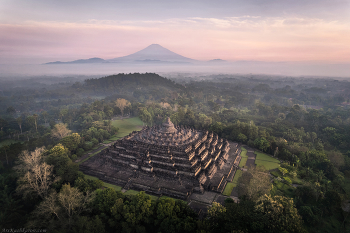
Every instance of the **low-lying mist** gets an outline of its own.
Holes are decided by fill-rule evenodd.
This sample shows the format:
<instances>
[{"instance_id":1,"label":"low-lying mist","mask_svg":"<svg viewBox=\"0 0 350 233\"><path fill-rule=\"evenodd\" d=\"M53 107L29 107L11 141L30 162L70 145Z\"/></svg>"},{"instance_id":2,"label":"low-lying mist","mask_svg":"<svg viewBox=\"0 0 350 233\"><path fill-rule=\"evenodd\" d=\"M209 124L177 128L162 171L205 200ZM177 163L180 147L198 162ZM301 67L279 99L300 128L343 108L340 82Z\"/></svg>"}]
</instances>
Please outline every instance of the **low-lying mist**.
<instances>
[{"instance_id":1,"label":"low-lying mist","mask_svg":"<svg viewBox=\"0 0 350 233\"><path fill-rule=\"evenodd\" d=\"M290 62L265 62L243 61L235 62L223 62L219 64L206 63L194 64L158 64L150 63L146 64L142 63L118 63L96 64L55 64L51 65L27 64L4 64L0 65L0 79L9 78L44 75L54 75L58 76L77 75L108 75L120 73L133 73L137 72L141 73L150 72L159 73L178 72L201 73L217 73L240 74L267 74L276 75L299 76L328 76L350 78L350 64L331 64Z\"/></svg>"}]
</instances>

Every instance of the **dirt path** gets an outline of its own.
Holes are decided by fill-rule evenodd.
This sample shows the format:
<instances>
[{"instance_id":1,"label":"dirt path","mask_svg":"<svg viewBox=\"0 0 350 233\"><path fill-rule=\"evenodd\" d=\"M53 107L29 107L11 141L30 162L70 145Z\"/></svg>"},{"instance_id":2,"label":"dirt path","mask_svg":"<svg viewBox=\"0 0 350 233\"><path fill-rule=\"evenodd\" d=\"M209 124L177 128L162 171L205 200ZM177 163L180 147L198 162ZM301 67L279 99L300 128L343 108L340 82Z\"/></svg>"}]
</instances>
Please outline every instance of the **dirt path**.
<instances>
[{"instance_id":1,"label":"dirt path","mask_svg":"<svg viewBox=\"0 0 350 233\"><path fill-rule=\"evenodd\" d=\"M256 167L255 163L256 155L254 154L254 150L248 150L246 155L248 156L247 162L246 163L246 167Z\"/></svg>"}]
</instances>

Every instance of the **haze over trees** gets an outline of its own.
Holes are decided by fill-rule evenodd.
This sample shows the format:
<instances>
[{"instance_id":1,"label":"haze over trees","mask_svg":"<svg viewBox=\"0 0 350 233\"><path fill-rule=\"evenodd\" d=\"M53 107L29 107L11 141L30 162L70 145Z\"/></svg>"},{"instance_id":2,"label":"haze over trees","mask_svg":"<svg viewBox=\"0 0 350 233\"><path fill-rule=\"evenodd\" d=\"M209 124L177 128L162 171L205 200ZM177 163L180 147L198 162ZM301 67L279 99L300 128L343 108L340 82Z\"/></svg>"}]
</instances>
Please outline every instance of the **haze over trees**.
<instances>
[{"instance_id":1,"label":"haze over trees","mask_svg":"<svg viewBox=\"0 0 350 233\"><path fill-rule=\"evenodd\" d=\"M23 81L28 87L14 81L0 82L4 87L0 102L0 179L1 227L12 228L20 226L43 227L51 231L74 232L107 232L123 230L127 232L294 232L345 232L350 228L346 213L341 207L349 200L350 190L350 115L349 102L350 84L347 80L243 75L215 75L169 74L167 79L152 73L140 74L116 74L102 78L90 77L85 82L81 76L72 82L65 78L53 85L44 78L38 77ZM155 201L145 193L129 196L113 189L108 189L102 181L89 179L80 172L77 160L82 159L84 155L100 148L101 144L116 140L118 129L113 124L112 118L125 115L138 117L147 125L161 124L169 116L173 123L215 132L221 137L242 143L273 156L282 162L279 169L268 171L258 167L243 173L238 186L240 190L240 204L228 198L224 204L214 203L208 211L208 216L201 219L184 202L171 199L159 199ZM124 99L126 104L123 109L115 105L118 99Z\"/></svg>"}]
</instances>

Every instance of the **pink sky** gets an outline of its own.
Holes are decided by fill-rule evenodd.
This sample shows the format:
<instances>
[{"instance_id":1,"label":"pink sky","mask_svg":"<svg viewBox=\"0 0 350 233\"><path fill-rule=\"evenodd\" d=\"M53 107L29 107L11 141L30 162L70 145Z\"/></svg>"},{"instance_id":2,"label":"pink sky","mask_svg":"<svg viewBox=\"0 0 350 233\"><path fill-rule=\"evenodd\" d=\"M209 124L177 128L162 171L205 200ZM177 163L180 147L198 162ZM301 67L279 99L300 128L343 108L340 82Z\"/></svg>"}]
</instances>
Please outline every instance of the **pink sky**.
<instances>
[{"instance_id":1,"label":"pink sky","mask_svg":"<svg viewBox=\"0 0 350 233\"><path fill-rule=\"evenodd\" d=\"M231 15L223 11L223 17L219 14L195 13L174 17L178 14L161 15L159 18L150 16L138 17L136 11L134 17L122 16L118 18L112 17L110 13L103 17L103 12L96 16L91 13L91 9L82 12L86 12L71 19L72 15L64 16L64 9L55 17L43 10L34 15L28 10L14 8L17 5L13 4L14 13L0 16L0 63L40 63L59 60L66 61L96 57L107 59L128 55L144 48L151 44L159 44L172 51L187 57L199 60L208 60L218 58L229 60L286 61L314 61L328 63L348 63L350 58L350 18L314 14L300 10L296 12L287 14L262 13L256 10L246 11L252 16L235 14ZM0 4L0 15L11 8L10 1L5 1L10 5ZM52 5L38 5L54 11ZM337 1L342 8L349 5L341 5L342 1ZM340 8L336 8L332 11L337 11L342 12Z\"/></svg>"}]
</instances>

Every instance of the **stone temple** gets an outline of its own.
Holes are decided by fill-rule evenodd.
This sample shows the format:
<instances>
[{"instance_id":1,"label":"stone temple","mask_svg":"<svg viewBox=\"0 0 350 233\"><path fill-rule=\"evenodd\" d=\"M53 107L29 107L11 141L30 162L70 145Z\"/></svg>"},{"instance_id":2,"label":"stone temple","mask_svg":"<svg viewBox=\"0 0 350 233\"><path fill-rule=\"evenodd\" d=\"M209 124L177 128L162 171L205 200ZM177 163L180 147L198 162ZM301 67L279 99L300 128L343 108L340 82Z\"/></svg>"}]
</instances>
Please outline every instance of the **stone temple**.
<instances>
[{"instance_id":1,"label":"stone temple","mask_svg":"<svg viewBox=\"0 0 350 233\"><path fill-rule=\"evenodd\" d=\"M80 170L86 174L94 176L106 182L121 186L125 189L143 190L150 194L157 195L164 195L182 199L186 199L193 193L202 193L205 191L212 191L222 193L225 187L227 182L232 180L241 158L237 143L231 143L225 139L219 138L217 134L207 131L205 132L182 126L175 126L168 117L166 122L161 125L150 127L145 127L140 131L134 131L127 136L117 141L112 145L91 158L80 165Z\"/></svg>"}]
</instances>

